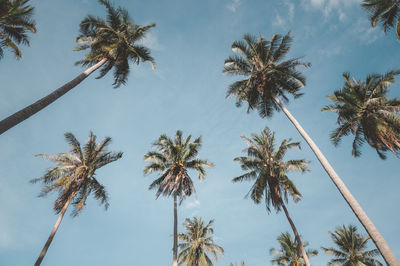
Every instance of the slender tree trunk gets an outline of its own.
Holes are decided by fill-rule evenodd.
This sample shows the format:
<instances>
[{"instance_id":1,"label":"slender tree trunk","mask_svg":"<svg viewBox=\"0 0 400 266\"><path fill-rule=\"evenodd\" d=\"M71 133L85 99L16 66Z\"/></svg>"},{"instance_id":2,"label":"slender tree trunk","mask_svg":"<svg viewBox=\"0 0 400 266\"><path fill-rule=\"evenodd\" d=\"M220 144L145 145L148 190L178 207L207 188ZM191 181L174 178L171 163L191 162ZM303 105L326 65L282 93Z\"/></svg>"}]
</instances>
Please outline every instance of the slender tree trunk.
<instances>
[{"instance_id":1,"label":"slender tree trunk","mask_svg":"<svg viewBox=\"0 0 400 266\"><path fill-rule=\"evenodd\" d=\"M281 205L289 222L292 229L294 233L296 241L297 241L298 247L300 251L305 262L306 266L310 266L310 263L308 257L301 240L297 230L292 220L284 203L282 199L281 200Z\"/></svg>"},{"instance_id":2,"label":"slender tree trunk","mask_svg":"<svg viewBox=\"0 0 400 266\"><path fill-rule=\"evenodd\" d=\"M51 232L49 237L44 246L37 260L34 265L35 266L39 266L41 263L43 259L46 254L49 247L54 237L63 218L65 213L73 198L76 194L76 192L72 194L68 200L61 211L59 216Z\"/></svg>"},{"instance_id":3,"label":"slender tree trunk","mask_svg":"<svg viewBox=\"0 0 400 266\"><path fill-rule=\"evenodd\" d=\"M78 76L71 81L62 86L51 93L32 104L24 108L10 116L1 121L0 122L0 135L33 115L46 107L75 87L80 83L93 72L103 65L108 59L102 59L101 61L86 70Z\"/></svg>"},{"instance_id":4,"label":"slender tree trunk","mask_svg":"<svg viewBox=\"0 0 400 266\"><path fill-rule=\"evenodd\" d=\"M390 248L382 236L364 211L340 178L323 154L316 145L306 132L297 121L280 101L275 95L274 98L275 102L280 106L282 110L293 124L308 144L333 182L348 204L375 244L379 250L385 261L388 265L393 266L400 266L399 262Z\"/></svg>"},{"instance_id":5,"label":"slender tree trunk","mask_svg":"<svg viewBox=\"0 0 400 266\"><path fill-rule=\"evenodd\" d=\"M172 266L176 266L178 265L177 258L177 251L178 247L177 240L177 222L178 218L177 211L177 196L175 192L174 194L174 224L173 247L173 257Z\"/></svg>"}]
</instances>

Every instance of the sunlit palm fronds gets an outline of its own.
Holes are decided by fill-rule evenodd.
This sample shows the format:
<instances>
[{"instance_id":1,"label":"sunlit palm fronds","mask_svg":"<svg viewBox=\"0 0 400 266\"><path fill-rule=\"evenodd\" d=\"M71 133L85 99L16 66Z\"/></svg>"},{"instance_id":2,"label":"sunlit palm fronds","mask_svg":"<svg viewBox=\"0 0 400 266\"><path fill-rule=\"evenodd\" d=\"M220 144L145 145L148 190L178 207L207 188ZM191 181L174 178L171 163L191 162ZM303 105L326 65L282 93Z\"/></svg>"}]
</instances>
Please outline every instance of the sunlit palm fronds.
<instances>
[{"instance_id":1,"label":"sunlit palm fronds","mask_svg":"<svg viewBox=\"0 0 400 266\"><path fill-rule=\"evenodd\" d=\"M366 9L369 14L369 18L372 26L375 27L379 23L381 24L383 29L386 34L390 29L395 27L397 38L400 39L400 0L363 0L362 6Z\"/></svg>"},{"instance_id":2,"label":"sunlit palm fronds","mask_svg":"<svg viewBox=\"0 0 400 266\"><path fill-rule=\"evenodd\" d=\"M172 139L164 134L159 137L157 141L153 144L154 150L147 153L143 158L146 161L150 163L144 168L144 175L150 174L153 172L160 172L160 176L150 185L149 189L157 189L156 196L159 197L160 195L169 196L175 193L182 200L196 191L192 180L189 175L188 170L195 170L199 175L199 180L204 180L206 173L204 167L213 167L213 164L205 160L197 158L201 144L201 137L196 138L193 142L190 135L184 139L183 132L179 130L176 133L175 138Z\"/></svg>"},{"instance_id":3,"label":"sunlit palm fronds","mask_svg":"<svg viewBox=\"0 0 400 266\"><path fill-rule=\"evenodd\" d=\"M180 254L179 255L179 265L196 266L212 266L213 264L210 256L217 262L219 253L223 258L224 252L223 248L215 244L213 238L214 231L212 227L211 227L215 221L211 220L207 225L201 218L195 217L192 219L186 219L183 225L187 233L178 234Z\"/></svg>"},{"instance_id":4,"label":"sunlit palm fronds","mask_svg":"<svg viewBox=\"0 0 400 266\"><path fill-rule=\"evenodd\" d=\"M233 179L233 182L255 181L248 194L255 203L260 204L264 198L267 210L271 211L271 206L279 212L283 199L287 200L290 195L295 203L300 200L301 194L286 174L291 171L297 171L304 172L308 170L307 166L308 162L304 159L282 161L287 151L292 148L300 148L300 142L291 142L291 139L283 140L279 146L275 148L275 133L271 132L268 128L265 128L260 135L252 134L251 138L243 137L246 141L249 147L245 150L248 156L235 158L234 160L239 162L243 171L247 173Z\"/></svg>"},{"instance_id":5,"label":"sunlit palm fronds","mask_svg":"<svg viewBox=\"0 0 400 266\"><path fill-rule=\"evenodd\" d=\"M83 148L72 133L65 133L65 138L70 146L70 153L61 153L57 155L40 154L36 155L56 163L56 166L50 167L43 176L32 180L33 183L40 181L44 184L40 196L44 196L53 191L58 192L58 196L54 204L54 209L56 213L60 213L65 204L72 195L73 197L72 203L75 207L72 213L73 217L79 215L86 202L87 198L91 193L107 209L109 205L107 193L104 186L97 181L96 176L96 170L104 166L121 158L122 152L115 153L107 150L107 146L111 143L111 138L107 137L102 142L96 142L96 136L91 132L89 138Z\"/></svg>"},{"instance_id":6,"label":"sunlit palm fronds","mask_svg":"<svg viewBox=\"0 0 400 266\"><path fill-rule=\"evenodd\" d=\"M270 250L270 254L275 257L270 261L274 264L281 266L302 266L306 265L299 250L298 245L294 239L293 239L289 233L281 233L277 239L280 245L279 249L274 248ZM318 250L307 250L308 257L318 256ZM308 246L308 242L302 242L304 247Z\"/></svg>"},{"instance_id":7,"label":"sunlit palm fronds","mask_svg":"<svg viewBox=\"0 0 400 266\"><path fill-rule=\"evenodd\" d=\"M329 232L334 243L336 244L337 248L326 248L322 247L326 254L330 255L335 257L327 264L331 266L338 265L355 265L378 266L382 266L384 265L373 257L379 256L379 251L377 249L367 250L367 243L370 238L369 236L363 236L357 232L357 228L353 225L348 226L342 225L344 226L336 228L335 233Z\"/></svg>"},{"instance_id":8,"label":"sunlit palm fronds","mask_svg":"<svg viewBox=\"0 0 400 266\"><path fill-rule=\"evenodd\" d=\"M16 58L21 58L22 54L20 48L17 46L20 44L29 45L29 38L26 32L36 33L35 21L32 18L34 10L34 7L28 5L29 0L0 0L0 60L4 55L4 47L12 50Z\"/></svg>"},{"instance_id":9,"label":"sunlit palm fronds","mask_svg":"<svg viewBox=\"0 0 400 266\"><path fill-rule=\"evenodd\" d=\"M137 64L148 61L155 67L155 62L153 58L150 54L150 50L140 43L145 37L150 28L155 27L155 23L145 26L137 25L132 22L127 10L121 7L115 7L107 0L99 0L100 3L105 6L107 13L106 19L104 19L90 15L83 19L79 26L80 34L77 39L78 46L75 50L83 50L90 49L84 60L79 61L75 64L80 64L84 66L95 64L102 59L106 58L107 62L101 67L99 78L105 76L110 70L114 68L114 81L113 86L118 87L126 83L130 69L130 62Z\"/></svg>"},{"instance_id":10,"label":"sunlit palm fronds","mask_svg":"<svg viewBox=\"0 0 400 266\"><path fill-rule=\"evenodd\" d=\"M237 81L231 84L228 89L227 96L236 96L237 100L236 104L240 107L244 100L248 103L248 112L252 109L257 109L261 117L271 117L274 110L279 111L279 107L272 97L276 96L280 96L285 102L289 101L287 94L297 97L302 95L300 89L305 86L306 79L302 73L295 69L300 66L310 66L310 63L303 62L298 58L282 61L289 51L292 41L290 33L283 36L275 33L269 41L262 36L257 37L249 34L245 34L242 40L234 41L232 45L232 49L236 54L228 57L225 61L225 65L223 73L237 75L245 76L246 79Z\"/></svg>"},{"instance_id":11,"label":"sunlit palm fronds","mask_svg":"<svg viewBox=\"0 0 400 266\"><path fill-rule=\"evenodd\" d=\"M365 81L357 81L353 78L351 78L349 73L344 73L343 76L345 81L343 86L340 90L336 90L333 94L327 97L334 103L323 108L322 111L332 111L338 114L337 123L340 126L332 132L331 137L334 144L338 145L342 137L352 134L354 135L352 154L356 157L361 155L360 147L366 142L375 149L382 160L386 158L385 152L390 151L397 156L400 149L400 102L397 98L387 99L388 89L395 81L395 77L400 74L400 70L391 71L383 75L376 74L368 75Z\"/></svg>"}]
</instances>

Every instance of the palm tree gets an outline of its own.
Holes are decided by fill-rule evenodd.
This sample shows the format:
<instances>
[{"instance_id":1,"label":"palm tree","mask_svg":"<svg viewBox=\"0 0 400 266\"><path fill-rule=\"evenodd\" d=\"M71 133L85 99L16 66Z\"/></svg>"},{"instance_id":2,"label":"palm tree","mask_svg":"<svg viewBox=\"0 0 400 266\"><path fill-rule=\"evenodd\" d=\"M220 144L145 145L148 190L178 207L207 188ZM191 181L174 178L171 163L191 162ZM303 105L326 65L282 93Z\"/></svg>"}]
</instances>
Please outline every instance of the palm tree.
<instances>
[{"instance_id":1,"label":"palm tree","mask_svg":"<svg viewBox=\"0 0 400 266\"><path fill-rule=\"evenodd\" d=\"M276 249L274 248L270 250L270 255L275 255L275 259L271 260L272 264L275 264L281 266L304 266L305 264L304 260L299 252L298 244L294 241L289 233L281 233L277 239L280 245L280 249ZM306 252L308 257L317 256L319 251L315 250L307 250ZM308 242L303 242L304 247L308 246Z\"/></svg>"},{"instance_id":2,"label":"palm tree","mask_svg":"<svg viewBox=\"0 0 400 266\"><path fill-rule=\"evenodd\" d=\"M355 265L378 266L382 266L384 265L373 257L379 255L379 251L376 249L371 250L367 250L367 243L370 238L369 236L363 236L356 232L357 228L351 225L347 227L344 225L336 229L334 233L329 232L333 241L337 245L339 249L331 248L326 248L322 247L326 254L331 255L335 257L327 264L330 265Z\"/></svg>"},{"instance_id":3,"label":"palm tree","mask_svg":"<svg viewBox=\"0 0 400 266\"><path fill-rule=\"evenodd\" d=\"M68 207L72 203L75 208L71 213L73 217L78 216L81 212L86 203L88 196L93 193L95 198L107 209L109 205L108 200L108 195L103 185L98 182L95 174L96 170L104 166L121 158L122 152L115 153L107 151L107 147L111 142L111 137L106 137L102 142L96 143L96 136L92 133L90 133L89 139L82 149L80 144L72 133L65 133L65 138L70 146L70 153L61 153L57 155L40 154L36 155L56 163L57 165L49 169L42 177L34 179L31 182L35 183L41 180L44 185L40 196L44 196L51 192L58 191L58 196L54 204L54 210L59 216L56 223L34 266L40 265L50 245L61 222Z\"/></svg>"},{"instance_id":4,"label":"palm tree","mask_svg":"<svg viewBox=\"0 0 400 266\"><path fill-rule=\"evenodd\" d=\"M398 39L400 40L400 0L363 0L362 6L364 7L369 14L369 18L372 26L375 27L379 21L381 23L384 31L386 33L393 27L396 22L396 34Z\"/></svg>"},{"instance_id":5,"label":"palm tree","mask_svg":"<svg viewBox=\"0 0 400 266\"><path fill-rule=\"evenodd\" d=\"M234 41L232 45L233 51L241 53L238 55L230 56L225 62L225 67L223 72L228 74L243 75L246 79L237 81L230 85L227 96L237 96L237 106L240 106L245 100L248 104L248 112L256 107L261 117L272 117L274 109L277 111L282 110L308 144L337 188L368 233L389 265L400 265L400 264L382 236L367 215L353 196L320 150L299 123L284 105L279 98L280 97L285 103L289 101L287 94L291 94L295 98L301 96L300 89L305 86L305 76L296 69L298 66L309 66L310 64L301 61L297 58L282 61L286 54L289 52L292 39L289 33L284 36L274 34L271 40L266 40L261 36L257 38L246 33L243 37L244 41Z\"/></svg>"},{"instance_id":6,"label":"palm tree","mask_svg":"<svg viewBox=\"0 0 400 266\"><path fill-rule=\"evenodd\" d=\"M34 7L26 4L30 1L28 0L0 0L0 60L4 55L3 48L8 48L12 50L16 58L18 59L22 58L22 54L18 44L23 44L29 46L29 38L26 32L36 33L35 21L32 18L34 10Z\"/></svg>"},{"instance_id":7,"label":"palm tree","mask_svg":"<svg viewBox=\"0 0 400 266\"><path fill-rule=\"evenodd\" d=\"M345 81L341 90L336 90L333 94L327 97L334 103L322 109L322 111L332 111L338 114L337 124L340 126L332 132L331 137L334 144L338 145L342 137L351 134L355 136L353 143L352 155L356 157L361 155L360 148L365 141L376 150L381 159L387 158L384 152L389 150L396 155L400 148L400 118L398 114L400 111L400 100L395 98L391 99L387 99L388 87L395 82L395 76L400 74L400 70L387 72L385 75L373 74L367 76L365 81L357 81L351 78L349 73L342 73Z\"/></svg>"},{"instance_id":8,"label":"palm tree","mask_svg":"<svg viewBox=\"0 0 400 266\"><path fill-rule=\"evenodd\" d=\"M214 266L208 254L212 255L216 262L218 261L218 254L220 254L223 258L224 252L223 248L215 244L214 245L213 237L214 231L212 227L214 220L210 220L206 226L202 219L197 217L192 218L194 219L186 219L183 225L186 230L186 233L182 233L178 235L180 253L179 254L179 265L196 266Z\"/></svg>"},{"instance_id":9,"label":"palm tree","mask_svg":"<svg viewBox=\"0 0 400 266\"><path fill-rule=\"evenodd\" d=\"M172 265L177 266L178 260L178 242L177 223L178 219L177 210L177 198L179 197L181 203L188 196L195 192L195 188L192 180L188 173L189 169L197 171L199 175L198 177L200 181L204 180L206 173L204 167L213 167L213 163L197 158L201 144L201 137L196 138L192 143L190 134L187 138L183 138L183 131L177 130L174 140L163 134L154 142L153 146L154 150L147 153L142 159L150 163L144 167L144 176L155 172L160 172L160 176L150 184L149 189L156 189L156 199L161 195L166 196L173 196L174 202L173 257Z\"/></svg>"},{"instance_id":10,"label":"palm tree","mask_svg":"<svg viewBox=\"0 0 400 266\"><path fill-rule=\"evenodd\" d=\"M107 16L106 20L89 15L80 23L80 34L77 39L79 45L76 50L82 50L89 49L89 53L85 55L85 59L77 62L83 66L90 66L84 72L71 81L67 83L41 99L8 117L0 122L0 134L1 134L43 109L75 87L93 72L100 68L100 75L96 78L101 78L114 68L114 88L126 83L130 69L129 62L138 63L148 61L154 66L154 60L150 55L150 51L145 47L136 43L143 39L149 29L155 26L155 24L144 26L136 25L131 21L127 10L120 7L116 8L111 5L108 0L100 0L98 1L107 8Z\"/></svg>"},{"instance_id":11,"label":"palm tree","mask_svg":"<svg viewBox=\"0 0 400 266\"><path fill-rule=\"evenodd\" d=\"M289 214L284 201L288 202L288 195L290 195L294 202L299 201L302 196L294 184L286 174L291 171L300 171L304 173L307 169L308 162L305 159L282 161L287 151L292 148L300 148L300 142L291 142L291 139L283 140L278 148L275 150L275 134L266 127L260 135L252 134L251 138L243 137L246 141L248 145L247 152L248 157L238 157L233 160L240 162L243 171L247 173L233 179L233 183L238 182L255 180L254 184L251 188L248 194L255 203L260 204L264 197L267 211L271 212L271 205L278 212L283 209L295 235L300 251L307 265L310 265L299 235L295 226Z\"/></svg>"}]
</instances>

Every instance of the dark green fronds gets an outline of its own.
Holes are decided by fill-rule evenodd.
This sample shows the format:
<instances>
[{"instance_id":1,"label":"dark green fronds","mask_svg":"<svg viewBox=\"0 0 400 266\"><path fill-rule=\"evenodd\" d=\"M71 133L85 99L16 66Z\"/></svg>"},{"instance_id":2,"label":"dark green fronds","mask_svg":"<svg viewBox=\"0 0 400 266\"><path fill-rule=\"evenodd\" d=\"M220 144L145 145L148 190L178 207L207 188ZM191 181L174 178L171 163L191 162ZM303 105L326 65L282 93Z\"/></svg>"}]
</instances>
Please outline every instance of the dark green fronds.
<instances>
[{"instance_id":1,"label":"dark green fronds","mask_svg":"<svg viewBox=\"0 0 400 266\"><path fill-rule=\"evenodd\" d=\"M300 142L292 142L291 139L283 140L279 147L275 149L275 133L270 131L267 127L258 135L252 134L251 138L243 137L249 146L245 151L248 157L238 157L233 160L240 162L241 168L246 173L231 180L234 182L255 181L246 197L250 196L253 201L258 204L265 200L267 211L270 212L271 206L279 212L284 199L285 201L289 195L295 203L301 198L301 194L286 174L291 171L297 171L304 172L308 171L308 163L305 159L282 161L287 151L292 148L300 148Z\"/></svg>"},{"instance_id":2,"label":"dark green fronds","mask_svg":"<svg viewBox=\"0 0 400 266\"><path fill-rule=\"evenodd\" d=\"M107 63L103 65L97 78L102 78L112 69L114 69L113 73L114 77L114 88L126 84L131 69L130 62L137 65L142 62L149 61L154 69L155 62L148 48L137 43L144 39L148 31L157 24L152 24L144 26L138 25L133 23L130 18L127 10L121 7L114 7L108 0L98 0L107 10L107 15L106 19L99 18L91 15L87 15L80 24L80 34L77 38L78 45L75 50L77 51L89 49L89 52L84 60L81 60L76 63L83 66L89 66L94 64L105 58L107 59Z\"/></svg>"},{"instance_id":3,"label":"dark green fronds","mask_svg":"<svg viewBox=\"0 0 400 266\"><path fill-rule=\"evenodd\" d=\"M353 78L347 72L343 73L344 83L343 87L339 90L334 91L333 95L327 96L333 103L324 107L321 111L331 111L338 114L337 122L338 126L331 134L331 139L334 144L338 145L343 137L352 134L354 135L352 154L356 157L361 155L361 147L364 143L368 143L370 147L374 148L382 160L386 158L385 152L390 151L397 156L400 149L400 102L397 98L387 99L388 88L395 82L395 77L400 74L400 70L393 70L383 75L375 74L368 75L364 81L357 81Z\"/></svg>"},{"instance_id":4,"label":"dark green fronds","mask_svg":"<svg viewBox=\"0 0 400 266\"><path fill-rule=\"evenodd\" d=\"M333 241L339 249L332 248L328 248L322 247L326 254L333 256L333 259L327 264L332 266L337 265L359 265L378 266L382 266L384 265L373 257L379 256L379 251L376 249L371 250L367 250L367 243L370 238L367 236L363 236L357 232L357 228L352 225L347 226L343 225L343 226L336 229L334 233L329 232L330 235Z\"/></svg>"},{"instance_id":5,"label":"dark green fronds","mask_svg":"<svg viewBox=\"0 0 400 266\"><path fill-rule=\"evenodd\" d=\"M232 44L232 51L239 53L228 57L225 61L223 73L237 75L241 75L247 77L243 80L237 81L228 86L227 97L231 96L235 96L237 101L236 104L239 108L244 101L248 103L248 112L253 109L257 109L260 117L271 117L274 111L281 110L274 100L276 96L281 97L283 101L288 102L287 94L291 94L295 98L302 96L300 89L305 86L306 79L302 73L296 70L299 66L309 67L311 63L303 62L298 58L282 61L289 51L292 42L292 38L289 33L284 36L275 33L270 40L265 40L263 36L256 37L246 33L241 41L234 41Z\"/></svg>"},{"instance_id":6,"label":"dark green fronds","mask_svg":"<svg viewBox=\"0 0 400 266\"><path fill-rule=\"evenodd\" d=\"M383 29L386 34L390 29L395 27L397 37L400 41L400 0L363 0L362 6L368 13L371 24L374 28L377 24L381 24Z\"/></svg>"},{"instance_id":7,"label":"dark green fronds","mask_svg":"<svg viewBox=\"0 0 400 266\"><path fill-rule=\"evenodd\" d=\"M286 232L279 235L277 239L280 246L280 249L270 249L270 255L275 257L270 261L274 264L281 266L292 266L290 265L302 266L306 265L304 260L302 257L300 250L296 241L292 238L290 234ZM306 252L308 257L318 256L318 250L307 250ZM302 242L304 247L308 246L308 242Z\"/></svg>"},{"instance_id":8,"label":"dark green fronds","mask_svg":"<svg viewBox=\"0 0 400 266\"><path fill-rule=\"evenodd\" d=\"M29 38L27 32L36 33L35 21L32 18L34 11L34 7L28 5L29 0L0 0L0 59L3 57L4 53L3 49L6 48L11 50L14 54L17 59L21 59L22 54L18 46L19 44L28 45L29 47Z\"/></svg>"},{"instance_id":9,"label":"dark green fronds","mask_svg":"<svg viewBox=\"0 0 400 266\"><path fill-rule=\"evenodd\" d=\"M218 245L214 244L213 237L214 231L212 227L214 220L212 220L206 225L202 219L195 216L193 219L186 218L183 225L187 233L182 233L178 235L179 245L180 252L178 257L180 265L197 265L212 266L213 264L210 255L217 263L218 259L218 254L224 257L224 249Z\"/></svg>"},{"instance_id":10,"label":"dark green fronds","mask_svg":"<svg viewBox=\"0 0 400 266\"><path fill-rule=\"evenodd\" d=\"M96 136L91 132L88 140L82 149L79 142L73 134L69 132L65 134L65 138L70 147L70 153L61 153L57 155L40 154L36 155L56 163L56 166L51 168L41 177L32 180L31 182L35 183L39 181L43 182L43 187L40 196L44 196L51 192L58 191L58 196L54 205L55 212L59 213L69 198L73 197L72 203L75 208L72 212L72 216L78 216L82 209L86 204L87 197L91 194L98 200L100 205L104 205L106 210L109 205L108 200L109 198L104 186L99 183L95 177L96 170L104 166L121 158L122 152L115 153L107 150L108 145L111 143L111 138L107 137L101 142L96 142Z\"/></svg>"},{"instance_id":11,"label":"dark green fronds","mask_svg":"<svg viewBox=\"0 0 400 266\"><path fill-rule=\"evenodd\" d=\"M154 172L159 172L160 176L150 185L149 189L157 189L156 195L157 199L160 195L167 196L175 194L180 197L181 202L188 196L195 192L195 188L192 180L188 173L188 169L195 170L199 175L199 180L202 181L205 177L206 173L204 167L213 167L213 164L205 160L197 158L197 156L201 147L201 137L196 138L193 142L190 135L184 139L183 132L179 130L176 133L174 138L171 138L163 134L153 143L154 150L147 153L142 159L150 163L145 167L143 172L145 176Z\"/></svg>"}]
</instances>

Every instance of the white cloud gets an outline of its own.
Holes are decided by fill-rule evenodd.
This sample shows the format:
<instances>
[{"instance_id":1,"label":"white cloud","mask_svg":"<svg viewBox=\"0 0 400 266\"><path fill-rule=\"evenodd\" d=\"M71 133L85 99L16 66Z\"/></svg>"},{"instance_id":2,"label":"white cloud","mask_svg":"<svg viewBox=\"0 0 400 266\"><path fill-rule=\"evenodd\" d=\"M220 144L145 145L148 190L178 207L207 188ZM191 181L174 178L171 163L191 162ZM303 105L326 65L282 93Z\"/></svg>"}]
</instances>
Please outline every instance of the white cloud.
<instances>
[{"instance_id":1,"label":"white cloud","mask_svg":"<svg viewBox=\"0 0 400 266\"><path fill-rule=\"evenodd\" d=\"M272 23L274 26L278 26L282 28L286 29L286 24L285 22L279 14L277 14L275 18L272 22Z\"/></svg>"},{"instance_id":2,"label":"white cloud","mask_svg":"<svg viewBox=\"0 0 400 266\"><path fill-rule=\"evenodd\" d=\"M288 28L288 24L289 24L294 21L293 20L295 15L295 5L289 0L285 0L283 1L285 8L285 14L287 14L288 15L284 17L288 18L286 20L279 14L277 14L272 22L273 25L276 26L280 27L286 30Z\"/></svg>"},{"instance_id":3,"label":"white cloud","mask_svg":"<svg viewBox=\"0 0 400 266\"><path fill-rule=\"evenodd\" d=\"M190 209L192 209L200 206L200 201L196 199L195 200L187 202L185 206L185 208Z\"/></svg>"},{"instance_id":4,"label":"white cloud","mask_svg":"<svg viewBox=\"0 0 400 266\"><path fill-rule=\"evenodd\" d=\"M229 10L234 13L238 10L237 9L241 4L241 0L232 0L232 2L231 3L227 5L228 10Z\"/></svg>"},{"instance_id":5,"label":"white cloud","mask_svg":"<svg viewBox=\"0 0 400 266\"><path fill-rule=\"evenodd\" d=\"M157 37L154 33L150 32L148 33L147 33L145 37L142 41L142 44L152 50L160 51L164 49L164 48L159 42Z\"/></svg>"},{"instance_id":6,"label":"white cloud","mask_svg":"<svg viewBox=\"0 0 400 266\"><path fill-rule=\"evenodd\" d=\"M332 12L336 13L337 16L340 21L344 21L346 18L345 10L349 8L350 6L354 5L358 5L360 4L362 0L303 0L303 6L306 10L310 10L310 7L316 9L318 9L322 11L325 17L331 16Z\"/></svg>"},{"instance_id":7,"label":"white cloud","mask_svg":"<svg viewBox=\"0 0 400 266\"><path fill-rule=\"evenodd\" d=\"M353 29L353 34L357 36L360 41L368 45L371 44L376 41L379 37L383 35L382 31L378 28L372 28L369 22L366 20L360 18L352 29Z\"/></svg>"}]
</instances>

